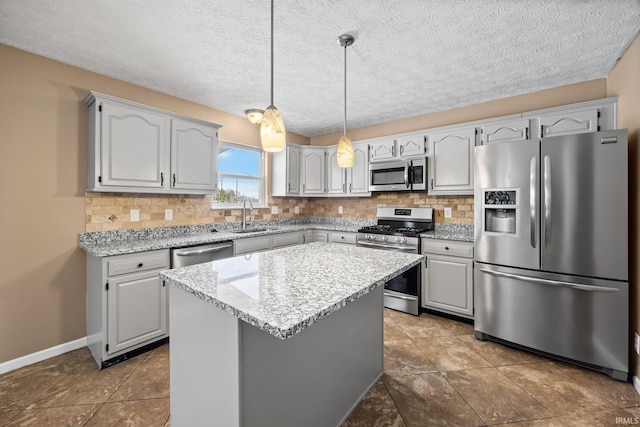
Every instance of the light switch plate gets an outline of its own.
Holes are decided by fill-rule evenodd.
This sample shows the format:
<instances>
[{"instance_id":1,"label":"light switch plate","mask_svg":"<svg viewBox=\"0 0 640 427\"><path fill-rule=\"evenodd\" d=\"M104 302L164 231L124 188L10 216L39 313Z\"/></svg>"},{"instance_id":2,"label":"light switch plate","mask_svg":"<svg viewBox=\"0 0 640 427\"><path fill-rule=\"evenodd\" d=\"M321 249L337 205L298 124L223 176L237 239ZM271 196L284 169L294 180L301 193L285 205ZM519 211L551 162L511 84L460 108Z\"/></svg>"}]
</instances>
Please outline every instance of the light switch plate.
<instances>
[{"instance_id":1,"label":"light switch plate","mask_svg":"<svg viewBox=\"0 0 640 427\"><path fill-rule=\"evenodd\" d=\"M299 214L300 212L299 206L295 206L294 208L294 212L295 214Z\"/></svg>"},{"instance_id":2,"label":"light switch plate","mask_svg":"<svg viewBox=\"0 0 640 427\"><path fill-rule=\"evenodd\" d=\"M444 210L444 217L447 218L451 218L452 216L452 208L450 207L445 207Z\"/></svg>"},{"instance_id":3,"label":"light switch plate","mask_svg":"<svg viewBox=\"0 0 640 427\"><path fill-rule=\"evenodd\" d=\"M165 209L165 220L172 220L173 218L173 213L172 209Z\"/></svg>"},{"instance_id":4,"label":"light switch plate","mask_svg":"<svg viewBox=\"0 0 640 427\"><path fill-rule=\"evenodd\" d=\"M278 207L279 206L275 205L271 207L271 214L278 214Z\"/></svg>"},{"instance_id":5,"label":"light switch plate","mask_svg":"<svg viewBox=\"0 0 640 427\"><path fill-rule=\"evenodd\" d=\"M343 214L343 208L344 207L340 206L338 208L338 214Z\"/></svg>"},{"instance_id":6,"label":"light switch plate","mask_svg":"<svg viewBox=\"0 0 640 427\"><path fill-rule=\"evenodd\" d=\"M139 209L131 209L130 212L130 221L132 222L136 222L140 220L139 217Z\"/></svg>"}]
</instances>

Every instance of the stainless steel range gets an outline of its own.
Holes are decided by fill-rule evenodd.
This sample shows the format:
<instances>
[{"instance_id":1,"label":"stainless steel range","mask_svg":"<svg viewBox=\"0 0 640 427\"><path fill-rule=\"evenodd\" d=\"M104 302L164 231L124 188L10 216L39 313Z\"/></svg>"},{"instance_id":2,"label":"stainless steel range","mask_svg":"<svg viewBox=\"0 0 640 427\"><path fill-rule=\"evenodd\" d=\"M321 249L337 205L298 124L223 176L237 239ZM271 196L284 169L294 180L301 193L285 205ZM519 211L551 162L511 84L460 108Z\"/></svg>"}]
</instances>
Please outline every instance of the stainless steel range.
<instances>
[{"instance_id":1,"label":"stainless steel range","mask_svg":"<svg viewBox=\"0 0 640 427\"><path fill-rule=\"evenodd\" d=\"M358 246L369 247L384 250L401 251L407 253L420 253L420 239L419 234L434 229L433 208L377 207L377 224L359 229L357 235L356 242ZM421 264L392 279L385 285L384 298L384 306L415 315L419 314L419 304L421 296Z\"/></svg>"}]
</instances>

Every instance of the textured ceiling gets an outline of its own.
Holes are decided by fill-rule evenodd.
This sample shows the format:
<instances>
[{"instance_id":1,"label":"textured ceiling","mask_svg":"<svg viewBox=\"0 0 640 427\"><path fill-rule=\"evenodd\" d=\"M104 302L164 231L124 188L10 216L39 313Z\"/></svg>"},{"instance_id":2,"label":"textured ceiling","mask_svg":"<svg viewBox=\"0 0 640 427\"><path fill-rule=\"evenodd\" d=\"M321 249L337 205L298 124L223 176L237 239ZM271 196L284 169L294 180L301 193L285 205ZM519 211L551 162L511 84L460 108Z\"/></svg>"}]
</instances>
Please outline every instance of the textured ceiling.
<instances>
[{"instance_id":1,"label":"textured ceiling","mask_svg":"<svg viewBox=\"0 0 640 427\"><path fill-rule=\"evenodd\" d=\"M554 87L606 76L640 29L640 0L275 0L275 105L281 110L288 131L311 137L343 130L344 49L335 42L340 33L354 34L356 41L348 50L348 128L355 128ZM0 0L0 42L89 70L242 116L246 108L266 108L270 104L269 75L270 0Z\"/></svg>"}]
</instances>

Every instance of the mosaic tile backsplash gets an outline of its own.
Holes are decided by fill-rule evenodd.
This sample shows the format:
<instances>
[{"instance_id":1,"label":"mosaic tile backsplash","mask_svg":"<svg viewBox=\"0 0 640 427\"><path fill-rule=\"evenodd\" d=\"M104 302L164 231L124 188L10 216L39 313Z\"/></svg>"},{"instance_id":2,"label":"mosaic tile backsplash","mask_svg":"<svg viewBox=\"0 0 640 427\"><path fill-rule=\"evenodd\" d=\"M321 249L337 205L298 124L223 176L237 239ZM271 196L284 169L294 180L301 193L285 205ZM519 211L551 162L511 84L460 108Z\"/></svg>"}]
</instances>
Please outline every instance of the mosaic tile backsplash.
<instances>
[{"instance_id":1,"label":"mosaic tile backsplash","mask_svg":"<svg viewBox=\"0 0 640 427\"><path fill-rule=\"evenodd\" d=\"M86 232L121 230L144 228L183 226L241 221L241 209L211 209L212 196L166 195L127 193L86 193ZM361 219L376 219L376 206L383 205L389 206L434 207L436 223L473 224L473 196L433 196L420 192L404 192L402 193L375 193L370 197L348 198L322 198L268 197L269 208L254 209L248 216L248 220L271 220L301 217L335 217ZM133 208L139 211L139 221L130 221L130 212ZM452 207L452 218L444 218L444 207ZM165 220L165 209L172 209L173 220ZM277 206L279 213L272 213L271 206ZM343 207L343 214L338 214L339 207Z\"/></svg>"}]
</instances>

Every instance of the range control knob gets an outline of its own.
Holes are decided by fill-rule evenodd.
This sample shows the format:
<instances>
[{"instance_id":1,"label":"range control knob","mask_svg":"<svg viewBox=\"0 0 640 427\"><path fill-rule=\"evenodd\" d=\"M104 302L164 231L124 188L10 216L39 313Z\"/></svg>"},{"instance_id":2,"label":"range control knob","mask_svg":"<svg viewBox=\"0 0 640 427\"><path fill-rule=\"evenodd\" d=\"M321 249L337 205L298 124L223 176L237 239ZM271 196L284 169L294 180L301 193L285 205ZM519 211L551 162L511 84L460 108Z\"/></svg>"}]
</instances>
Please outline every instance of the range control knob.
<instances>
[{"instance_id":1,"label":"range control knob","mask_svg":"<svg viewBox=\"0 0 640 427\"><path fill-rule=\"evenodd\" d=\"M388 240L388 236L384 236L383 239L383 241L387 242Z\"/></svg>"},{"instance_id":2,"label":"range control knob","mask_svg":"<svg viewBox=\"0 0 640 427\"><path fill-rule=\"evenodd\" d=\"M398 243L403 244L407 242L407 238L401 238L399 236L398 240Z\"/></svg>"}]
</instances>

